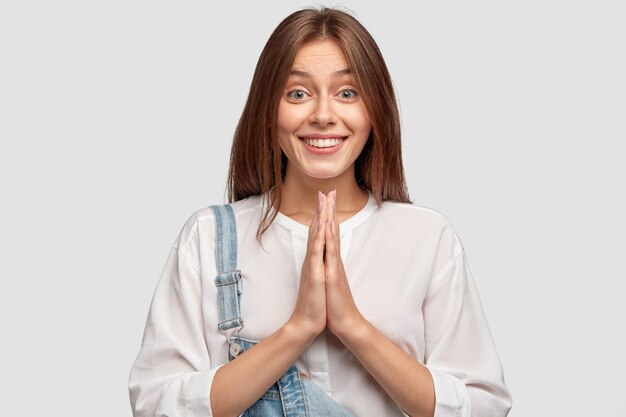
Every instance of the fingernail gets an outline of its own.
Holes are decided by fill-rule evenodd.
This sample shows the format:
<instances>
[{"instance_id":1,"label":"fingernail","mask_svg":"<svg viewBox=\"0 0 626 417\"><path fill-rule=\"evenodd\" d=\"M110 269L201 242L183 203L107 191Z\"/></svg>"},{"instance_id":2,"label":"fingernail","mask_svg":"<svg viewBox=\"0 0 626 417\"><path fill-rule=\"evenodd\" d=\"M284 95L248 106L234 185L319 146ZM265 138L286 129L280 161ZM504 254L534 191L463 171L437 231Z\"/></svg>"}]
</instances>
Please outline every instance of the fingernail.
<instances>
[{"instance_id":1,"label":"fingernail","mask_svg":"<svg viewBox=\"0 0 626 417\"><path fill-rule=\"evenodd\" d=\"M318 208L321 212L322 204L322 195L321 191L318 191Z\"/></svg>"}]
</instances>

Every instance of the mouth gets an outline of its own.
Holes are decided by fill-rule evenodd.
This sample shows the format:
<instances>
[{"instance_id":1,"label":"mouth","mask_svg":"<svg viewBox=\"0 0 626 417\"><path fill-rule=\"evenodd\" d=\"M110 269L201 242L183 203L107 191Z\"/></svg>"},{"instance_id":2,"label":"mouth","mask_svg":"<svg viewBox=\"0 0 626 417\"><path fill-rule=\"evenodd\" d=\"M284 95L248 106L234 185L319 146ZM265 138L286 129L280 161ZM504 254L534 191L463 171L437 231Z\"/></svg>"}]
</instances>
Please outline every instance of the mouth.
<instances>
[{"instance_id":1,"label":"mouth","mask_svg":"<svg viewBox=\"0 0 626 417\"><path fill-rule=\"evenodd\" d=\"M343 141L347 139L347 135L343 137L335 137L319 138L301 137L298 138L303 141L308 145L314 148L321 149L334 148L340 145Z\"/></svg>"}]
</instances>

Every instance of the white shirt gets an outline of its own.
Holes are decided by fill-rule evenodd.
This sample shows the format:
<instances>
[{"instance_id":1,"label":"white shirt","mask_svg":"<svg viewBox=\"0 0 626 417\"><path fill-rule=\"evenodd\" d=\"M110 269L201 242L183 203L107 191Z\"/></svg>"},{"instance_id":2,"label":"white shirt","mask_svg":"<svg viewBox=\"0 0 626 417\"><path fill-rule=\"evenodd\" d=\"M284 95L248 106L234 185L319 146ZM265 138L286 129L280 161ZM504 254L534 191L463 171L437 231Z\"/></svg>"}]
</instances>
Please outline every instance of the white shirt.
<instances>
[{"instance_id":1,"label":"white shirt","mask_svg":"<svg viewBox=\"0 0 626 417\"><path fill-rule=\"evenodd\" d=\"M513 401L504 381L503 371L459 237L445 217L435 210L411 204L386 201L378 208L371 192L369 202L358 213L340 224L341 255L354 300L364 318L415 359L426 366L432 374L436 398L435 417L502 417L508 414ZM228 362L227 338L217 330L218 319L213 212L207 207L198 210L189 217L173 244L152 300L140 350L129 375L129 392L134 416L212 417L209 396L212 381L217 369ZM263 251L255 237L262 211L263 194L232 203L237 222L238 268L242 271L243 291L241 300L244 325L239 336L262 341L284 325L294 310L302 264L305 256L308 227L280 213L262 237ZM331 332L323 331L296 361L296 365L333 398L357 417L406 416L369 374L356 358Z\"/></svg>"}]
</instances>

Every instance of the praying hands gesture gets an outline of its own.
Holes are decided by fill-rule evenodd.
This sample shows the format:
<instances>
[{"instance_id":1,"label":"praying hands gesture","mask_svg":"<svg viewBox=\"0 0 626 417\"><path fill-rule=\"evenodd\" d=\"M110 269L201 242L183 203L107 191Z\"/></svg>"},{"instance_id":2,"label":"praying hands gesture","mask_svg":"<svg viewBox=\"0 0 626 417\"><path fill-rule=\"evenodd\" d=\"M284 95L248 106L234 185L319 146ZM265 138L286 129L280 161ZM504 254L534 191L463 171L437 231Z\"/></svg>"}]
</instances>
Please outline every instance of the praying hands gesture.
<instances>
[{"instance_id":1,"label":"praying hands gesture","mask_svg":"<svg viewBox=\"0 0 626 417\"><path fill-rule=\"evenodd\" d=\"M306 332L307 338L313 339L326 328L338 338L403 411L406 415L414 417L433 417L435 408L434 382L427 368L414 359L366 320L359 311L352 296L340 254L340 242L339 227L335 207L336 191L331 191L327 196L319 192L319 203L309 229L306 255L303 263L299 290L295 308L290 321L299 332Z\"/></svg>"},{"instance_id":2,"label":"praying hands gesture","mask_svg":"<svg viewBox=\"0 0 626 417\"><path fill-rule=\"evenodd\" d=\"M340 254L340 244L339 225L336 213L336 190L332 190L327 196L318 191L318 204L317 209L309 229L306 255L303 263L299 291L292 319L296 320L300 326L316 336L326 328L340 338L355 328L355 324L365 321L355 303L350 289Z\"/></svg>"}]
</instances>

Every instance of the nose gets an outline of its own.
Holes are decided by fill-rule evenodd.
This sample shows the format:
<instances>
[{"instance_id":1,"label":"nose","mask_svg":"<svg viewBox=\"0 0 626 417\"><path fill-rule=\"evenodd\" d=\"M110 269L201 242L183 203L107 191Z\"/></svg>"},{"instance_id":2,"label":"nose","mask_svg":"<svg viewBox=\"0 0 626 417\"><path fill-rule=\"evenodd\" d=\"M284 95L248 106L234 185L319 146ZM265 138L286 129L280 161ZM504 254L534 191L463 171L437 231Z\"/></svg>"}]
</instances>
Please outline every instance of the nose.
<instances>
[{"instance_id":1,"label":"nose","mask_svg":"<svg viewBox=\"0 0 626 417\"><path fill-rule=\"evenodd\" d=\"M309 119L310 123L315 124L319 124L320 126L324 126L336 122L337 116L333 107L332 97L324 96L321 95L316 98L314 107L311 112Z\"/></svg>"}]
</instances>

